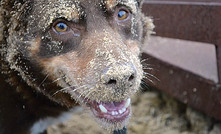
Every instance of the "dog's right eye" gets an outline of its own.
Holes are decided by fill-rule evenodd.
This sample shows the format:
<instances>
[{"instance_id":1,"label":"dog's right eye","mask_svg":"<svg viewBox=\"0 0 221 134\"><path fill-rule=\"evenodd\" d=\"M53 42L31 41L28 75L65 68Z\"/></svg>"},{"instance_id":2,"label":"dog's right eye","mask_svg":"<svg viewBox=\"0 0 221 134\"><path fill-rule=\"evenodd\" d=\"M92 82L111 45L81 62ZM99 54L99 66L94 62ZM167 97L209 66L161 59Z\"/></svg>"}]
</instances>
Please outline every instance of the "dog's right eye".
<instances>
[{"instance_id":1,"label":"dog's right eye","mask_svg":"<svg viewBox=\"0 0 221 134\"><path fill-rule=\"evenodd\" d=\"M68 27L66 23L62 22L59 22L55 24L53 28L57 33L61 34L67 32L69 28Z\"/></svg>"}]
</instances>

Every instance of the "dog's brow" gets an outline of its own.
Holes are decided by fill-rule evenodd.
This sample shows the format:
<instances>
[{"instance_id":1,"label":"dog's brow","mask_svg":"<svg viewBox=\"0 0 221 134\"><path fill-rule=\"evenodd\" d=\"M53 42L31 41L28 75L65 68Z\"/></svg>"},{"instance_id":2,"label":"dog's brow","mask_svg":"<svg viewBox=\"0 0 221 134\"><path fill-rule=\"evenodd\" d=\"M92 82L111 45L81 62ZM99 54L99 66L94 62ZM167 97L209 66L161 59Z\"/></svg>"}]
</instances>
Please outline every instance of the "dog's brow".
<instances>
[{"instance_id":1,"label":"dog's brow","mask_svg":"<svg viewBox=\"0 0 221 134\"><path fill-rule=\"evenodd\" d=\"M41 25L45 28L47 28L53 21L54 20L58 18L64 18L68 20L69 21L78 21L83 13L79 5L79 3L75 2L67 1L63 1L51 2L49 1L48 3L44 1L38 1L36 7L37 7L36 12L39 12L40 14L44 14L44 19L46 20L42 20L42 21L38 23L45 23ZM41 6L38 6L39 5Z\"/></svg>"},{"instance_id":2,"label":"dog's brow","mask_svg":"<svg viewBox=\"0 0 221 134\"><path fill-rule=\"evenodd\" d=\"M131 11L135 13L136 11L137 13L137 6L136 8L137 3L136 0L106 0L105 3L107 9L111 10L119 4L126 5L124 6L130 7Z\"/></svg>"},{"instance_id":3,"label":"dog's brow","mask_svg":"<svg viewBox=\"0 0 221 134\"><path fill-rule=\"evenodd\" d=\"M118 1L116 0L106 0L106 4L105 2L107 9L111 10L112 9L117 5Z\"/></svg>"}]
</instances>

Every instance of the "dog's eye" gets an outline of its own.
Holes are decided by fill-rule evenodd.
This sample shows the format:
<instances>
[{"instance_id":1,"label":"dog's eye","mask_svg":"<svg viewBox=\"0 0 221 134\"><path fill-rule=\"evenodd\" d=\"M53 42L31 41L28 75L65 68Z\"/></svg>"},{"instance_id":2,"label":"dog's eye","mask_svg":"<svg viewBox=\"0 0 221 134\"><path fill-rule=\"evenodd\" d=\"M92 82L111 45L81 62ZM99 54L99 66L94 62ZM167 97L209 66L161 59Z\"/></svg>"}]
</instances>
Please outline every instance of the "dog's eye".
<instances>
[{"instance_id":1,"label":"dog's eye","mask_svg":"<svg viewBox=\"0 0 221 134\"><path fill-rule=\"evenodd\" d=\"M120 9L118 12L118 20L126 20L129 16L129 11L128 11L124 9Z\"/></svg>"},{"instance_id":2,"label":"dog's eye","mask_svg":"<svg viewBox=\"0 0 221 134\"><path fill-rule=\"evenodd\" d=\"M64 23L64 22L61 22L57 23L54 27L55 31L59 33L63 33L67 31L68 31L68 27L67 24Z\"/></svg>"}]
</instances>

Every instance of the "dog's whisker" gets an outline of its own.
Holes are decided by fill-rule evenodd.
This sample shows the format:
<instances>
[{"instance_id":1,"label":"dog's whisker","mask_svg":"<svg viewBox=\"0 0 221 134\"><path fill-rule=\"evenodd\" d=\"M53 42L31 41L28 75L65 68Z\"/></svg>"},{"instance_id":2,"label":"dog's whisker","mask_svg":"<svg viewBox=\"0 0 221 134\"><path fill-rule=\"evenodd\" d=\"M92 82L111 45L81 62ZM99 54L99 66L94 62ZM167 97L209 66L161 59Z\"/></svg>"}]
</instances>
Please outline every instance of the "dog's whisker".
<instances>
[{"instance_id":1,"label":"dog's whisker","mask_svg":"<svg viewBox=\"0 0 221 134\"><path fill-rule=\"evenodd\" d=\"M149 67L143 67L144 70L153 70L155 68Z\"/></svg>"},{"instance_id":2,"label":"dog's whisker","mask_svg":"<svg viewBox=\"0 0 221 134\"><path fill-rule=\"evenodd\" d=\"M81 93L80 94L78 97L80 99L83 95L86 91L87 93L87 90L86 90Z\"/></svg>"},{"instance_id":3,"label":"dog's whisker","mask_svg":"<svg viewBox=\"0 0 221 134\"><path fill-rule=\"evenodd\" d=\"M150 79L150 77L144 76L143 79L147 80L153 84L155 84L153 80Z\"/></svg>"},{"instance_id":4,"label":"dog's whisker","mask_svg":"<svg viewBox=\"0 0 221 134\"><path fill-rule=\"evenodd\" d=\"M148 63L145 62L141 63L143 67L147 67L154 66L155 68L155 65Z\"/></svg>"},{"instance_id":5,"label":"dog's whisker","mask_svg":"<svg viewBox=\"0 0 221 134\"><path fill-rule=\"evenodd\" d=\"M85 85L81 86L77 88L75 88L72 90L71 91L67 89L72 88L76 86L74 85L71 86L67 87L60 90L59 92L64 92L66 90L72 93L72 92L76 92L76 91L85 87L87 86Z\"/></svg>"},{"instance_id":6,"label":"dog's whisker","mask_svg":"<svg viewBox=\"0 0 221 134\"><path fill-rule=\"evenodd\" d=\"M65 78L65 76L58 78L51 82L54 83L61 80Z\"/></svg>"},{"instance_id":7,"label":"dog's whisker","mask_svg":"<svg viewBox=\"0 0 221 134\"><path fill-rule=\"evenodd\" d=\"M46 81L49 76L49 74L47 74L41 83L40 83L38 87L40 88L41 85Z\"/></svg>"},{"instance_id":8,"label":"dog's whisker","mask_svg":"<svg viewBox=\"0 0 221 134\"><path fill-rule=\"evenodd\" d=\"M154 75L146 72L144 72L145 77L146 76L149 76L153 78L158 81L159 81L161 80Z\"/></svg>"},{"instance_id":9,"label":"dog's whisker","mask_svg":"<svg viewBox=\"0 0 221 134\"><path fill-rule=\"evenodd\" d=\"M142 60L139 62L143 63L150 60L152 58L147 58Z\"/></svg>"},{"instance_id":10,"label":"dog's whisker","mask_svg":"<svg viewBox=\"0 0 221 134\"><path fill-rule=\"evenodd\" d=\"M75 86L77 85L71 85L73 86L69 86L61 89L55 92L52 96L56 95L57 93L62 92Z\"/></svg>"},{"instance_id":11,"label":"dog's whisker","mask_svg":"<svg viewBox=\"0 0 221 134\"><path fill-rule=\"evenodd\" d=\"M77 88L76 88L70 92L74 92L85 87L86 87L86 85L82 85L84 86L81 86Z\"/></svg>"},{"instance_id":12,"label":"dog's whisker","mask_svg":"<svg viewBox=\"0 0 221 134\"><path fill-rule=\"evenodd\" d=\"M143 80L142 79L141 84L140 88L141 88L145 90L147 89L145 88L150 89L150 86Z\"/></svg>"},{"instance_id":13,"label":"dog's whisker","mask_svg":"<svg viewBox=\"0 0 221 134\"><path fill-rule=\"evenodd\" d=\"M76 99L78 102L82 101L81 97L82 97L85 92L87 92L87 90L84 91L78 95Z\"/></svg>"},{"instance_id":14,"label":"dog's whisker","mask_svg":"<svg viewBox=\"0 0 221 134\"><path fill-rule=\"evenodd\" d=\"M89 99L88 98L88 96L94 92L97 92L97 90L93 88L94 89L90 90L89 91L85 96L85 98Z\"/></svg>"}]
</instances>

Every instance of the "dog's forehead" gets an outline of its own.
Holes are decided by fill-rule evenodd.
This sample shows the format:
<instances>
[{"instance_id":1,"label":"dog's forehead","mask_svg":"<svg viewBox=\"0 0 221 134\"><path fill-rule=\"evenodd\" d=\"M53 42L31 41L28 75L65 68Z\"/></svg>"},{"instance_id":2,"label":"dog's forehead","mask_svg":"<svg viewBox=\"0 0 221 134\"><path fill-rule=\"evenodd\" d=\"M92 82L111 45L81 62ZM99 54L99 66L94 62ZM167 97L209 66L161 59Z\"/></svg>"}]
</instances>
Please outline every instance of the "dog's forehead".
<instances>
[{"instance_id":1,"label":"dog's forehead","mask_svg":"<svg viewBox=\"0 0 221 134\"><path fill-rule=\"evenodd\" d=\"M104 2L107 8L111 9L115 7L116 5L120 4L130 7L130 10L131 8L132 12L136 12L137 10L137 1L135 0L104 0Z\"/></svg>"},{"instance_id":2,"label":"dog's forehead","mask_svg":"<svg viewBox=\"0 0 221 134\"><path fill-rule=\"evenodd\" d=\"M124 5L130 8L132 12L137 12L137 1L135 0L36 0L34 6L34 12L32 13L36 14L31 17L33 17L40 16L38 17L42 19L37 23L43 23L38 25L43 26L45 30L53 21L54 20L58 18L64 18L68 20L69 21L78 21L82 16L86 16L88 14L84 11L87 10L92 11L88 9L91 8L102 6L105 6L108 10L112 10L113 9L119 4ZM32 20L36 20L36 18L31 18Z\"/></svg>"},{"instance_id":3,"label":"dog's forehead","mask_svg":"<svg viewBox=\"0 0 221 134\"><path fill-rule=\"evenodd\" d=\"M87 8L90 8L98 5L103 5L107 8L109 9L113 9L115 6L119 4L124 5L128 7L133 11L131 12L136 12L137 10L137 0L36 0L35 3L35 7L39 10L50 10L48 9L54 10L52 11L59 13L71 11L69 12L79 12L80 15L82 10L80 7L82 7L79 5L84 5L86 9ZM70 17L69 15L68 17Z\"/></svg>"},{"instance_id":4,"label":"dog's forehead","mask_svg":"<svg viewBox=\"0 0 221 134\"><path fill-rule=\"evenodd\" d=\"M60 18L64 18L68 20L69 21L78 21L80 17L83 13L79 5L79 1L67 0L40 0L36 0L34 3L33 14L30 20L32 20L33 24L38 23L38 26L43 27L45 30L55 19Z\"/></svg>"}]
</instances>

